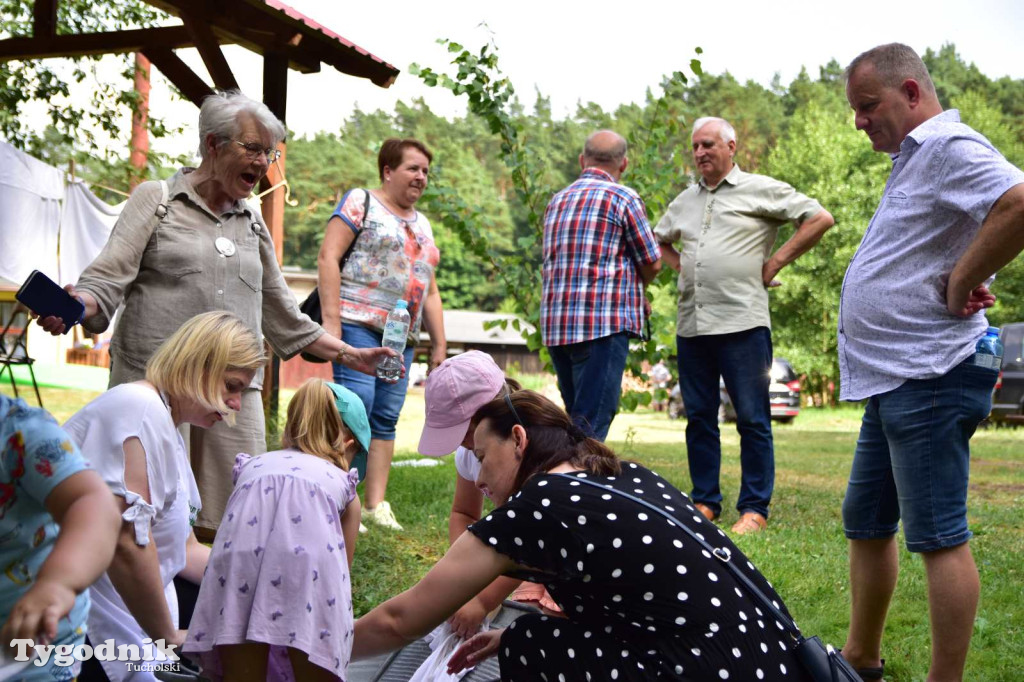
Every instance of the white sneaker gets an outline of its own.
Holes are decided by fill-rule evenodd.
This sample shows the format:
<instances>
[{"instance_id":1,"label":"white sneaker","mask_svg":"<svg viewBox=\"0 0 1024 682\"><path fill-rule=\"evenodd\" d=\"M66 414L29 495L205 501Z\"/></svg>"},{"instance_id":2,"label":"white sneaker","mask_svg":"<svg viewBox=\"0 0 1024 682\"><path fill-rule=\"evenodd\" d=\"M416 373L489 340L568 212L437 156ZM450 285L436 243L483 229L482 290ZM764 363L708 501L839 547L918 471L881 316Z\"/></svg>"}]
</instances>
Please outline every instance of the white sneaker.
<instances>
[{"instance_id":1,"label":"white sneaker","mask_svg":"<svg viewBox=\"0 0 1024 682\"><path fill-rule=\"evenodd\" d=\"M360 522L358 531L361 535L362 534L368 533L368 528L361 522Z\"/></svg>"},{"instance_id":2,"label":"white sneaker","mask_svg":"<svg viewBox=\"0 0 1024 682\"><path fill-rule=\"evenodd\" d=\"M388 502L384 500L373 509L364 508L362 512L362 519L368 523L393 530L400 531L404 529L398 522L394 515Z\"/></svg>"}]
</instances>

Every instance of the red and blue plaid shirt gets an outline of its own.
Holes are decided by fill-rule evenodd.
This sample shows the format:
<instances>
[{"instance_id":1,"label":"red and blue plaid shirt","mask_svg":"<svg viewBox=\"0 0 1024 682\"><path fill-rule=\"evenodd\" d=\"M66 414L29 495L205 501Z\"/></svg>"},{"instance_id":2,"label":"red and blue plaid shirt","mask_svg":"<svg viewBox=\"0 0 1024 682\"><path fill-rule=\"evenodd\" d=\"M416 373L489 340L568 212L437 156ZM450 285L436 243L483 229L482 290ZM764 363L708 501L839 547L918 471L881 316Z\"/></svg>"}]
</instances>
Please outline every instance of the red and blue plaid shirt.
<instances>
[{"instance_id":1,"label":"red and blue plaid shirt","mask_svg":"<svg viewBox=\"0 0 1024 682\"><path fill-rule=\"evenodd\" d=\"M558 346L592 340L624 331L636 336L642 335L644 320L642 283L637 270L638 266L654 263L660 258L660 249L648 221L644 204L635 191L618 183L605 171L592 167L584 170L576 181L555 195L547 207L544 220L541 320L542 339L545 346Z\"/></svg>"}]
</instances>

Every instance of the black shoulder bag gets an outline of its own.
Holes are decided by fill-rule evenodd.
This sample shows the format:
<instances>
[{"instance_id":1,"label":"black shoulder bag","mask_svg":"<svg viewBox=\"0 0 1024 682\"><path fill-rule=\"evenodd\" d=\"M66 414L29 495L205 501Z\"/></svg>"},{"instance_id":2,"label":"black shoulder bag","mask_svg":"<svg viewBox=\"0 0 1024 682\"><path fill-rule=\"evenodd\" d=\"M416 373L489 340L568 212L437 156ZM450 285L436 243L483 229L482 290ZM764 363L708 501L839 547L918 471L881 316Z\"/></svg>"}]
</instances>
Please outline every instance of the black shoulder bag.
<instances>
[{"instance_id":1,"label":"black shoulder bag","mask_svg":"<svg viewBox=\"0 0 1024 682\"><path fill-rule=\"evenodd\" d=\"M724 564L737 580L761 607L767 610L782 626L794 641L793 651L809 676L816 682L861 682L861 677L832 645L825 645L817 636L805 638L792 619L781 612L739 568L731 563L731 551L726 547L714 547L671 514L656 506L631 494L600 484L588 479L562 474L553 474L566 479L579 482L629 499L665 517L686 533L700 546Z\"/></svg>"},{"instance_id":2,"label":"black shoulder bag","mask_svg":"<svg viewBox=\"0 0 1024 682\"><path fill-rule=\"evenodd\" d=\"M323 321L318 287L314 287L311 293L299 305L299 311L310 317L313 322L322 325ZM325 359L305 352L300 352L301 357L308 362L317 363L325 363L330 361ZM340 260L339 267L340 273L343 269L355 242L355 238L349 248ZM365 222L368 211L370 200L370 190L365 190L365 198L363 220Z\"/></svg>"}]
</instances>

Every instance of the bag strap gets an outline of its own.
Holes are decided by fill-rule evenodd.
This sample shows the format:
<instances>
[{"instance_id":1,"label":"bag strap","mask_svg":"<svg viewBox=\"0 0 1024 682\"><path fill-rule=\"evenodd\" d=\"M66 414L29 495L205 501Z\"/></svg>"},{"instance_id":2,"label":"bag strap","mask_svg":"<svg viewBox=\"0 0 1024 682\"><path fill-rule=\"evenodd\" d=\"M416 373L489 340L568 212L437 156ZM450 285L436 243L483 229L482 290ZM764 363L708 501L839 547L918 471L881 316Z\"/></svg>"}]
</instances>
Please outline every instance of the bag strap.
<instances>
[{"instance_id":1,"label":"bag strap","mask_svg":"<svg viewBox=\"0 0 1024 682\"><path fill-rule=\"evenodd\" d=\"M365 196L364 205L364 212L362 221L360 225L360 231L350 243L348 248L345 253L341 258L339 262L339 273L343 270L345 265L358 238L366 221L369 208L371 195L369 189L364 189Z\"/></svg>"},{"instance_id":2,"label":"bag strap","mask_svg":"<svg viewBox=\"0 0 1024 682\"><path fill-rule=\"evenodd\" d=\"M688 534L690 538L724 564L727 568L755 600L771 614L799 644L804 638L799 629L791 618L783 613L772 602L737 566L731 563L731 551L726 547L714 547L669 512L629 493L587 479L560 473L552 474L572 481L577 481L631 500L661 515Z\"/></svg>"},{"instance_id":3,"label":"bag strap","mask_svg":"<svg viewBox=\"0 0 1024 682\"><path fill-rule=\"evenodd\" d=\"M169 195L169 187L167 182L164 178L160 180L161 194L161 199L155 211L156 216L161 219L167 215L167 206Z\"/></svg>"}]
</instances>

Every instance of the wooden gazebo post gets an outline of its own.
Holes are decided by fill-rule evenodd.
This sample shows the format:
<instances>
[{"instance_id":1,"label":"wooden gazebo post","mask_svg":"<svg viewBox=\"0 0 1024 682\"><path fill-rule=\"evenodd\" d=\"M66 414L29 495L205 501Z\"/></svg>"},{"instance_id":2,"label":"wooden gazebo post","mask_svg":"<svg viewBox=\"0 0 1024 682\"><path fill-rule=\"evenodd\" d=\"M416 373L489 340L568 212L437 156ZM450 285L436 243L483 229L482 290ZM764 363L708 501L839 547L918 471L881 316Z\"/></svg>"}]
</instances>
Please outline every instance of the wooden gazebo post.
<instances>
[{"instance_id":1,"label":"wooden gazebo post","mask_svg":"<svg viewBox=\"0 0 1024 682\"><path fill-rule=\"evenodd\" d=\"M263 73L263 101L275 116L286 125L287 83L288 62L286 58L277 53L265 53ZM270 231L275 248L278 265L283 264L284 220L285 192L282 186L262 198L261 210L265 221ZM280 369L280 357L268 352L269 361L265 371L263 394L265 412L268 423L273 419L272 430L276 433L279 408ZM272 187L285 180L286 154L286 140L280 144L281 157L268 171L267 175L261 182L261 186Z\"/></svg>"}]
</instances>

